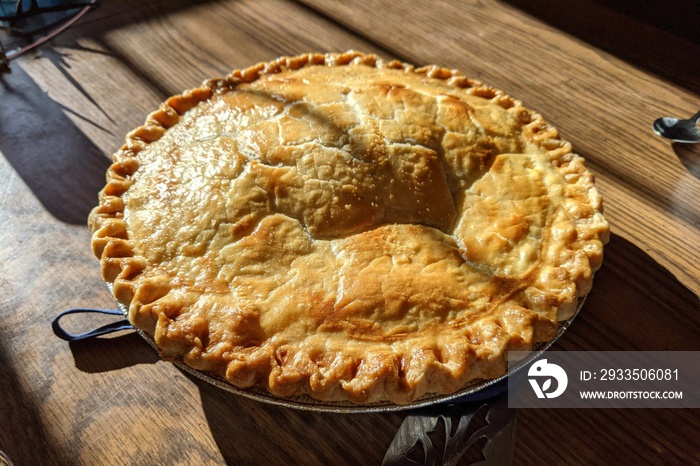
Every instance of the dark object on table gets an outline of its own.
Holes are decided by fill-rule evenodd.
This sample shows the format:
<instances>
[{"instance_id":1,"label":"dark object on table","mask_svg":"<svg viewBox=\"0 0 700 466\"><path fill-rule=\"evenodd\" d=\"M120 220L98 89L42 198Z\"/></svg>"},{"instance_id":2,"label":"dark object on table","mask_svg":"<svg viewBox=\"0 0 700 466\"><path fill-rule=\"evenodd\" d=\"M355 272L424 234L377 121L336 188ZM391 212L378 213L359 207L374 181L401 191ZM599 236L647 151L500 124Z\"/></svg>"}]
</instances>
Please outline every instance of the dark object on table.
<instances>
[{"instance_id":1,"label":"dark object on table","mask_svg":"<svg viewBox=\"0 0 700 466\"><path fill-rule=\"evenodd\" d=\"M8 32L12 38L18 40L20 45L13 45L6 48L0 44L0 72L8 69L11 60L45 43L69 27L97 4L97 0L31 0L27 1L17 0L0 0L0 26Z\"/></svg>"}]
</instances>

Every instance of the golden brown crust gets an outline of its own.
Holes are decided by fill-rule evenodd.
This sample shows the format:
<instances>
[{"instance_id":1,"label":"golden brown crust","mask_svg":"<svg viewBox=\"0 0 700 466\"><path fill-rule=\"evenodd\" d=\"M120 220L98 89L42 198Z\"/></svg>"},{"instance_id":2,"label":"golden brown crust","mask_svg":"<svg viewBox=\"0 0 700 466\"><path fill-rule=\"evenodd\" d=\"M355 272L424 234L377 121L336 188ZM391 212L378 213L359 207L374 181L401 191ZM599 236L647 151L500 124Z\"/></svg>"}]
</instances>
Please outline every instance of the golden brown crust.
<instances>
[{"instance_id":1,"label":"golden brown crust","mask_svg":"<svg viewBox=\"0 0 700 466\"><path fill-rule=\"evenodd\" d=\"M93 248L117 300L129 308L130 322L153 336L164 357L180 359L194 368L214 373L240 388L259 384L278 396L305 394L324 400L409 402L427 393L452 393L475 379L498 377L505 371L505 351L529 349L534 342L552 339L558 322L572 316L578 299L589 291L608 233L600 197L583 162L542 118L503 93L436 65L422 68L355 52L286 57L238 71L166 101L143 125L130 133L107 173L107 183L89 220Z\"/></svg>"}]
</instances>

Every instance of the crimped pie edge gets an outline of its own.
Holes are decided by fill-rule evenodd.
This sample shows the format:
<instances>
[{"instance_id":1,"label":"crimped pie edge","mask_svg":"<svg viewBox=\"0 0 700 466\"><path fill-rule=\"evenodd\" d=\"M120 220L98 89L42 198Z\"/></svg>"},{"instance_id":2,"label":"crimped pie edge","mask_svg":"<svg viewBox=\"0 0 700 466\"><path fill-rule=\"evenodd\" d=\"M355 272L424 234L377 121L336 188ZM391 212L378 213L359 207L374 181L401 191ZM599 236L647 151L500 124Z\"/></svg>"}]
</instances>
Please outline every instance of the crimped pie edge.
<instances>
[{"instance_id":1,"label":"crimped pie edge","mask_svg":"<svg viewBox=\"0 0 700 466\"><path fill-rule=\"evenodd\" d=\"M387 61L376 56L353 51L343 53L307 54L291 57L283 57L233 72L225 78L206 81L200 87L169 98L154 112L148 116L145 123L128 134L125 143L113 156L113 163L108 170L106 186L100 193L98 206L91 212L88 223L93 234L92 243L93 252L100 259L103 278L112 285L115 298L129 309L130 320L139 328L153 336L156 324L138 317L140 307L164 297L170 291L170 284L163 280L136 280L148 265L142 257L135 256L128 236L122 196L131 186L131 177L139 167L138 153L150 144L156 141L171 127L177 124L187 111L216 94L231 91L242 83L249 83L263 76L310 66L328 66L363 65L381 68L391 68L442 80L450 86L467 89L468 93L488 99L504 108L509 109L523 122L523 135L531 142L543 149L568 182L568 198L578 200L567 206L568 213L573 219L587 263L574 273L576 292L570 301L558 309L558 321L570 318L576 308L578 299L591 289L593 272L602 264L602 245L608 241L608 227L602 215L602 200L593 183L593 175L583 166L583 158L572 152L571 144L560 139L557 130L546 123L540 115L525 108L520 101L512 99L501 91L465 77L458 71L432 66L418 68L395 60ZM348 398L354 401L365 402L387 399L399 403L406 403L426 392L445 390L437 384L428 385L409 393L385 386L386 381L377 381L377 386L354 394L350 388L341 389L339 384L330 392L314 392L306 383L296 383L291 393L298 394L299 390L317 398L335 400ZM478 372L485 374L503 372L505 368L505 353L476 362L482 366ZM549 323L535 321L534 341L550 339L557 328ZM272 391L287 395L288 389L278 387ZM592 208L593 215L580 212ZM450 391L455 383L447 383Z\"/></svg>"}]
</instances>

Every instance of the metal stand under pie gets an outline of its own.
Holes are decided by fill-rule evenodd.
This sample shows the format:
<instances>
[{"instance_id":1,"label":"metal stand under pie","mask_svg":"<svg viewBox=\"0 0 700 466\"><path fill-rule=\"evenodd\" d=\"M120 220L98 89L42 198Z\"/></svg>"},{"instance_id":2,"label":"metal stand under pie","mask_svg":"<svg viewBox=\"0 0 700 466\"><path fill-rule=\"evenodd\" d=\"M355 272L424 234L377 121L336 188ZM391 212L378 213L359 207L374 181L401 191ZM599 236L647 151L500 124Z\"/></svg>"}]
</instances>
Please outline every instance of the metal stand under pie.
<instances>
[{"instance_id":1,"label":"metal stand under pie","mask_svg":"<svg viewBox=\"0 0 700 466\"><path fill-rule=\"evenodd\" d=\"M464 457L471 459L470 466L496 466L512 464L515 448L517 421L517 410L508 408L508 395L504 393L480 402L434 406L409 413L401 425L385 455L381 466L429 465L459 465ZM479 455L480 459L474 459L475 454Z\"/></svg>"}]
</instances>

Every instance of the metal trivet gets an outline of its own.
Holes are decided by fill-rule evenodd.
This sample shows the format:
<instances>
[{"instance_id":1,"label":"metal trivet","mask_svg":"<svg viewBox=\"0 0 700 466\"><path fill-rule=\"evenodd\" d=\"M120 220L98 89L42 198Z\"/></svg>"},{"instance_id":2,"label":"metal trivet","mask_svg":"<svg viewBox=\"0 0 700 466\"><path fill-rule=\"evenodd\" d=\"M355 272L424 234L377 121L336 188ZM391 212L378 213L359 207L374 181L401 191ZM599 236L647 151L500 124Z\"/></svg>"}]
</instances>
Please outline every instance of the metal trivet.
<instances>
[{"instance_id":1,"label":"metal trivet","mask_svg":"<svg viewBox=\"0 0 700 466\"><path fill-rule=\"evenodd\" d=\"M382 462L382 466L435 465L455 466L470 457L464 457L468 453L477 453L480 458L468 464L475 466L500 466L512 464L515 448L517 421L517 410L508 408L506 393L478 403L452 404L436 406L411 412L404 420L393 440Z\"/></svg>"}]
</instances>

